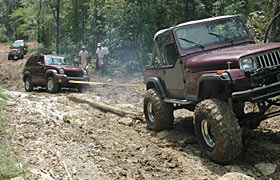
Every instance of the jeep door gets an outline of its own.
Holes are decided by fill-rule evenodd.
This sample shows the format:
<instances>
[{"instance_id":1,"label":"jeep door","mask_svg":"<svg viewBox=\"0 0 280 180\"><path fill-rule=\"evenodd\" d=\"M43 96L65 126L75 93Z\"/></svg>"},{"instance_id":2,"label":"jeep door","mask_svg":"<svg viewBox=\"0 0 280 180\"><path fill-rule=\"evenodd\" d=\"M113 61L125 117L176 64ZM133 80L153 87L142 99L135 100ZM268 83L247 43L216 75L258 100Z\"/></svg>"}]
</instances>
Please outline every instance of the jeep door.
<instances>
[{"instance_id":1,"label":"jeep door","mask_svg":"<svg viewBox=\"0 0 280 180\"><path fill-rule=\"evenodd\" d=\"M37 85L37 81L38 81L36 77L36 69L33 68L36 67L37 60L38 56L33 56L27 61L29 62L28 65L28 70L26 70L30 72L30 74L31 80L34 85Z\"/></svg>"},{"instance_id":2,"label":"jeep door","mask_svg":"<svg viewBox=\"0 0 280 180\"><path fill-rule=\"evenodd\" d=\"M184 88L185 86L184 81L183 68L182 61L180 57L172 35L170 31L168 31L162 35L157 38L155 42L155 46L157 49L156 53L161 62L162 80L164 82L168 96L171 98L177 98L184 99Z\"/></svg>"},{"instance_id":3,"label":"jeep door","mask_svg":"<svg viewBox=\"0 0 280 180\"><path fill-rule=\"evenodd\" d=\"M36 59L34 64L32 68L33 72L33 79L35 84L39 85L43 85L44 83L44 57L42 56L36 56Z\"/></svg>"},{"instance_id":4,"label":"jeep door","mask_svg":"<svg viewBox=\"0 0 280 180\"><path fill-rule=\"evenodd\" d=\"M44 85L45 83L45 67L44 60L44 56L38 56L37 60L36 69L36 76L37 80L40 85Z\"/></svg>"}]
</instances>

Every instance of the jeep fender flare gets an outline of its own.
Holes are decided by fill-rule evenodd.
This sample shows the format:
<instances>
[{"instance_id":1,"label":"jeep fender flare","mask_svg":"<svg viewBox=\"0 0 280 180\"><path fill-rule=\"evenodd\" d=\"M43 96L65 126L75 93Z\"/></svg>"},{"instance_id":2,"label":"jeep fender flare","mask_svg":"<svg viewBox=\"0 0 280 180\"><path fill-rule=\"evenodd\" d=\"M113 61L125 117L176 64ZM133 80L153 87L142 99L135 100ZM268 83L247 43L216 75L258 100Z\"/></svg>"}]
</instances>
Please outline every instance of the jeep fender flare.
<instances>
[{"instance_id":1,"label":"jeep fender flare","mask_svg":"<svg viewBox=\"0 0 280 180\"><path fill-rule=\"evenodd\" d=\"M162 98L165 98L166 96L166 94L160 79L157 77L149 77L146 82L146 90L153 88L155 88Z\"/></svg>"},{"instance_id":2,"label":"jeep fender flare","mask_svg":"<svg viewBox=\"0 0 280 180\"><path fill-rule=\"evenodd\" d=\"M47 81L48 77L52 77L51 76L53 77L55 82L57 82L57 78L54 78L57 76L55 76L57 73L57 71L53 69L50 69L46 71L45 76L45 81Z\"/></svg>"},{"instance_id":3,"label":"jeep fender flare","mask_svg":"<svg viewBox=\"0 0 280 180\"><path fill-rule=\"evenodd\" d=\"M218 89L220 87L217 85L225 86L232 83L231 77L230 76L228 72L224 72L223 74L211 73L203 74L199 79L197 92L197 96L196 100L199 101L205 98L205 96L213 94L213 93L216 94ZM207 84L208 82L210 86L211 84L211 89L205 87L206 82ZM204 91L202 91L206 89L210 90L206 92ZM223 95L221 94L220 94L221 96ZM212 94L211 92L212 89Z\"/></svg>"}]
</instances>

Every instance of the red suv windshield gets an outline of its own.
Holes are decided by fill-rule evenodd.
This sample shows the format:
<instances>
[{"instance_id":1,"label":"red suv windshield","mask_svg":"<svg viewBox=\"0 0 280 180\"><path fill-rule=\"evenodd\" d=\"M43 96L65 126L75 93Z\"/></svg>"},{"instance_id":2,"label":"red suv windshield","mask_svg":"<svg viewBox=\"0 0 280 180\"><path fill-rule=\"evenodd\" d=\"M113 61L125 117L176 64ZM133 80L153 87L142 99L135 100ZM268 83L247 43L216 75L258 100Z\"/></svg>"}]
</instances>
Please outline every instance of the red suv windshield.
<instances>
[{"instance_id":1,"label":"red suv windshield","mask_svg":"<svg viewBox=\"0 0 280 180\"><path fill-rule=\"evenodd\" d=\"M75 64L71 61L63 57L53 56L46 56L45 59L45 64L48 65L62 65L71 66L75 66Z\"/></svg>"}]
</instances>

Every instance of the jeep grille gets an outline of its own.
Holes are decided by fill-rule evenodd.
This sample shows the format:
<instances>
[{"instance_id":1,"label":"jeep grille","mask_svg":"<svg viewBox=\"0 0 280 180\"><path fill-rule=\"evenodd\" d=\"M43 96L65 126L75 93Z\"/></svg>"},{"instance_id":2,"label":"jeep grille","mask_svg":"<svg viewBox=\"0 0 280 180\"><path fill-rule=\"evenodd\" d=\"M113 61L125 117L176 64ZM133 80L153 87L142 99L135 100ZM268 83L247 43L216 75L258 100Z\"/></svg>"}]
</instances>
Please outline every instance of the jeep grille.
<instances>
[{"instance_id":1,"label":"jeep grille","mask_svg":"<svg viewBox=\"0 0 280 180\"><path fill-rule=\"evenodd\" d=\"M81 71L66 71L66 75L69 77L82 77L83 76L83 72Z\"/></svg>"},{"instance_id":2,"label":"jeep grille","mask_svg":"<svg viewBox=\"0 0 280 180\"><path fill-rule=\"evenodd\" d=\"M260 55L256 57L257 63L258 64L260 68L270 68L280 66L280 54L279 50L271 52L270 52L266 54Z\"/></svg>"}]
</instances>

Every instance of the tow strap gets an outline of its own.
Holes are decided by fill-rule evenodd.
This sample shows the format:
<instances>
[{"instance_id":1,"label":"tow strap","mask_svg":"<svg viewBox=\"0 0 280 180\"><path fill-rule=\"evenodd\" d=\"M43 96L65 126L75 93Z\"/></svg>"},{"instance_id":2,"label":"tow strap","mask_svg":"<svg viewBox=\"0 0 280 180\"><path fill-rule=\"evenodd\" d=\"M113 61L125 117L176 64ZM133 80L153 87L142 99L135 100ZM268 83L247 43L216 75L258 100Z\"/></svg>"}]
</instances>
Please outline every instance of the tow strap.
<instances>
[{"instance_id":1,"label":"tow strap","mask_svg":"<svg viewBox=\"0 0 280 180\"><path fill-rule=\"evenodd\" d=\"M107 85L118 86L133 87L145 87L145 84L127 84L111 83L107 83L97 82L81 81L69 80L68 82L70 83L83 84L99 85Z\"/></svg>"}]
</instances>

